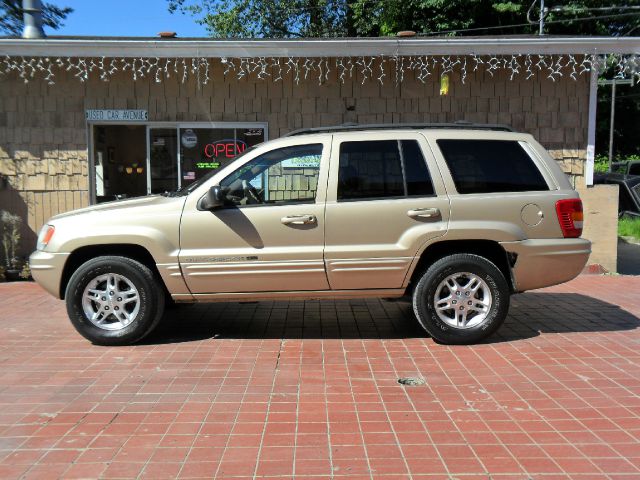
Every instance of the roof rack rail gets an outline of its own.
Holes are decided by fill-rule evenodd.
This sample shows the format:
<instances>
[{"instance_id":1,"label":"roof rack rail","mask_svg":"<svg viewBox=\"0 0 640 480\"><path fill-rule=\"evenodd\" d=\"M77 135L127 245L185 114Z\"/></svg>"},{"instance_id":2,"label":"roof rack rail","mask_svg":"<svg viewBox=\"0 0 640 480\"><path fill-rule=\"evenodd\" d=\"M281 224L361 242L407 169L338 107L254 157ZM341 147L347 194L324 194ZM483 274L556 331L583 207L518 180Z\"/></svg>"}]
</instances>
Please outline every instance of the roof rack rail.
<instances>
[{"instance_id":1,"label":"roof rack rail","mask_svg":"<svg viewBox=\"0 0 640 480\"><path fill-rule=\"evenodd\" d=\"M501 124L482 124L463 121L457 121L453 123L411 123L381 124L367 124L347 123L335 126L305 128L292 131L284 135L284 137L295 136L305 134L320 133L343 132L369 130L408 129L464 129L485 130L514 132L514 130L509 126Z\"/></svg>"}]
</instances>

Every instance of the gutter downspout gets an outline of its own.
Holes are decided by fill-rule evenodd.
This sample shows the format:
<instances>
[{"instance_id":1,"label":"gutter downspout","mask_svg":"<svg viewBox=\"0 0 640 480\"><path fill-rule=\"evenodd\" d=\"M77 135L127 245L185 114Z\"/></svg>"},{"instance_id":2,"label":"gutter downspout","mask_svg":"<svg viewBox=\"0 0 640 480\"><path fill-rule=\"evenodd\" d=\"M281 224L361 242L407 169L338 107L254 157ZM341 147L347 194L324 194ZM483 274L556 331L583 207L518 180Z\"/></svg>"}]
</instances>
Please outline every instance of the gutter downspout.
<instances>
[{"instance_id":1,"label":"gutter downspout","mask_svg":"<svg viewBox=\"0 0 640 480\"><path fill-rule=\"evenodd\" d=\"M22 35L23 38L28 39L38 39L43 38L46 36L43 29L42 22L42 5L41 0L23 0L23 9L24 29Z\"/></svg>"}]
</instances>

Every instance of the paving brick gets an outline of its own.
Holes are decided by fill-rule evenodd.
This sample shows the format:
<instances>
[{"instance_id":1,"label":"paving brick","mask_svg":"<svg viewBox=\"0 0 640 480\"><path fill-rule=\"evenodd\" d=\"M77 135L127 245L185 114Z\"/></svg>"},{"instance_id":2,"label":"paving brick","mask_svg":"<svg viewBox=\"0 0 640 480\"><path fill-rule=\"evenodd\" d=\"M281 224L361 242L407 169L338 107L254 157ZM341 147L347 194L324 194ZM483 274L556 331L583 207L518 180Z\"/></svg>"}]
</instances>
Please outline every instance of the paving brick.
<instances>
[{"instance_id":1,"label":"paving brick","mask_svg":"<svg viewBox=\"0 0 640 480\"><path fill-rule=\"evenodd\" d=\"M509 319L497 334L480 345L453 347L436 344L422 334L405 303L375 300L237 303L188 306L168 312L157 331L138 346L107 348L90 345L72 329L62 304L31 283L0 284L0 437L0 478L215 478L304 477L402 478L426 476L433 478L640 478L640 289L640 278L583 276L568 284L512 297ZM421 376L428 382L422 387L403 387L395 381L402 376Z\"/></svg>"}]
</instances>

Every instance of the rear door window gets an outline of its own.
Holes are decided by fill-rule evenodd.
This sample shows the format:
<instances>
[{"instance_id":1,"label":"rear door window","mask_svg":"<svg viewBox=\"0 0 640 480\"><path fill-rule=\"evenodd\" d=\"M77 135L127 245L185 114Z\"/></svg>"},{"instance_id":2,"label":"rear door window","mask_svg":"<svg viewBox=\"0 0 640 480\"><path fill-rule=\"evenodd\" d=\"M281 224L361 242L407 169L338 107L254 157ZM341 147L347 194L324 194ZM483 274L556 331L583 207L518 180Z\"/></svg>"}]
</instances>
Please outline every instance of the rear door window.
<instances>
[{"instance_id":1,"label":"rear door window","mask_svg":"<svg viewBox=\"0 0 640 480\"><path fill-rule=\"evenodd\" d=\"M477 140L441 139L436 141L447 163L457 190L460 194L538 191L548 191L549 187L535 163L520 144L516 141L500 140Z\"/></svg>"},{"instance_id":2,"label":"rear door window","mask_svg":"<svg viewBox=\"0 0 640 480\"><path fill-rule=\"evenodd\" d=\"M337 197L339 201L374 199L394 197L421 196L429 196L435 194L424 157L416 140L377 140L375 141L361 141L341 142L340 150Z\"/></svg>"}]
</instances>

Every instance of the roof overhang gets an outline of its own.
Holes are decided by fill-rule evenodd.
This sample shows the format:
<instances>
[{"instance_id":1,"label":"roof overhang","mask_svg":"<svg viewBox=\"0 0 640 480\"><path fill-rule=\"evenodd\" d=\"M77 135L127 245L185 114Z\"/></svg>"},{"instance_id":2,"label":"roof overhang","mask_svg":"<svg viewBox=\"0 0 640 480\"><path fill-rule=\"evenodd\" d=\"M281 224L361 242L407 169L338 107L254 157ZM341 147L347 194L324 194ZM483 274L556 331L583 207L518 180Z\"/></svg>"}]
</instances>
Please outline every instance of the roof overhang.
<instances>
[{"instance_id":1,"label":"roof overhang","mask_svg":"<svg viewBox=\"0 0 640 480\"><path fill-rule=\"evenodd\" d=\"M217 58L224 57L340 57L374 56L457 55L568 54L640 54L640 37L544 37L508 37L386 38L275 40L271 39L241 40L187 39L76 38L16 39L8 38L0 39L0 55L34 57L117 57L121 58L148 57L172 58L187 57Z\"/></svg>"}]
</instances>

